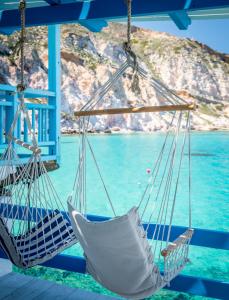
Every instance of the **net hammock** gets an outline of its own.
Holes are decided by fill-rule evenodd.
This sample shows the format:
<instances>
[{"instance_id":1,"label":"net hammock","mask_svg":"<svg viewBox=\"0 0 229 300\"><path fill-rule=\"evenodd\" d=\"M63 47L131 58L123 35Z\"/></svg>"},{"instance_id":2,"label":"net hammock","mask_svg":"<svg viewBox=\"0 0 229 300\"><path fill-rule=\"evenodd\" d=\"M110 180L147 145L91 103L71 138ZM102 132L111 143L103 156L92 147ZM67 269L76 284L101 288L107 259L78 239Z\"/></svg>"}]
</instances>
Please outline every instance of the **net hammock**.
<instances>
[{"instance_id":1,"label":"net hammock","mask_svg":"<svg viewBox=\"0 0 229 300\"><path fill-rule=\"evenodd\" d=\"M50 259L67 248L76 243L76 237L73 231L68 214L64 212L64 207L54 188L43 161L40 148L38 147L35 132L31 125L30 117L25 105L24 96L24 41L25 18L24 14L25 8L25 1L21 1L20 6L22 23L21 38L22 43L21 48L21 83L18 87L19 103L15 116L8 135L8 145L1 157L0 164L0 245L3 249L9 258L17 267L24 268L28 268L44 262ZM26 143L14 137L15 129L20 118L27 124L30 142ZM24 164L17 154L19 148L30 152L28 161Z\"/></svg>"},{"instance_id":2,"label":"net hammock","mask_svg":"<svg viewBox=\"0 0 229 300\"><path fill-rule=\"evenodd\" d=\"M127 60L113 75L75 115L79 117L80 138L79 161L73 190L68 199L69 212L74 230L84 251L88 271L100 284L126 298L137 299L148 297L166 285L182 271L188 261L189 246L193 233L191 226L191 205L190 188L191 184L190 169L191 165L190 156L190 111L195 107L179 97L158 80L150 75L138 64L133 56L128 56ZM136 206L131 209L126 215L116 216L115 208L108 190L87 132L90 126L90 117L97 114L113 114L123 112L135 113L144 111L148 112L153 111L161 117L167 109L170 119L167 123L166 134L160 152L154 162L152 172L145 188ZM134 85L135 76L146 80L165 103L157 107L141 107L118 109L96 109L98 105L105 105L105 97L114 86L118 80L122 78L129 69L133 70L132 82ZM90 222L87 217L87 189L91 189L87 182L88 174L87 163L89 155L92 157L108 201L114 216L111 220L103 222ZM187 219L187 230L182 234L171 241L175 210L180 190L179 186L181 174L184 163L187 163L188 172L186 183L182 188L188 190L187 199L183 199L184 205L182 220ZM184 156L187 147L188 156ZM143 227L143 220L147 220ZM150 226L153 221L154 227ZM160 111L163 106L163 113Z\"/></svg>"},{"instance_id":3,"label":"net hammock","mask_svg":"<svg viewBox=\"0 0 229 300\"><path fill-rule=\"evenodd\" d=\"M24 104L24 100L21 96L19 106L8 136L9 142L7 147L1 158L0 180L0 242L7 255L16 266L23 268L27 268L44 262L51 258L76 242L76 238L73 232L67 212L63 214L64 207L56 192L43 162L40 149L37 144L35 134L31 127L29 116ZM13 134L19 115L23 115L28 127L32 142L27 144L15 138ZM22 163L15 150L15 144L33 152L26 163Z\"/></svg>"}]
</instances>

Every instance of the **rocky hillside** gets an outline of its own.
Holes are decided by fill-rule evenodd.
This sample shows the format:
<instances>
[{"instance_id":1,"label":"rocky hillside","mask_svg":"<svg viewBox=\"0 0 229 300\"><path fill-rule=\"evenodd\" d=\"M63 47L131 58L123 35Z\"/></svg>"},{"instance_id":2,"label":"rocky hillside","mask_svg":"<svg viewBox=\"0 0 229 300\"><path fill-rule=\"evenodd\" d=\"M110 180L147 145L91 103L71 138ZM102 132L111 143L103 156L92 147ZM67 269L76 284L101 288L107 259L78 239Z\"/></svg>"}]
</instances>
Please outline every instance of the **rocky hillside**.
<instances>
[{"instance_id":1,"label":"rocky hillside","mask_svg":"<svg viewBox=\"0 0 229 300\"><path fill-rule=\"evenodd\" d=\"M190 39L179 38L166 34L133 27L132 32L133 47L141 64L174 91L186 99L196 99L200 106L193 118L193 127L200 130L229 129L229 56L217 52L202 44ZM77 25L66 25L62 27L61 55L62 59L62 97L61 101L62 113L62 131L67 132L77 129L77 123L72 115L73 111L78 109L88 100L98 87L102 85L124 60L125 56L122 47L125 36L126 26L119 24L111 24L100 33L92 33ZM28 43L26 49L26 78L29 86L35 88L47 88L47 29L43 27L28 29L27 33ZM121 80L117 82L114 88L107 97L105 106L119 107L139 104L153 105L160 102L160 96L151 88L147 82L140 80L134 93L130 88L130 80L131 74L126 73ZM147 131L155 130L165 127L166 118L161 118L150 115L139 114L138 115L100 117L93 117L91 123L93 130L102 131L128 131L132 130ZM10 36L0 36L0 83L16 84L19 74L17 53L14 48L18 38L18 32Z\"/></svg>"}]
</instances>

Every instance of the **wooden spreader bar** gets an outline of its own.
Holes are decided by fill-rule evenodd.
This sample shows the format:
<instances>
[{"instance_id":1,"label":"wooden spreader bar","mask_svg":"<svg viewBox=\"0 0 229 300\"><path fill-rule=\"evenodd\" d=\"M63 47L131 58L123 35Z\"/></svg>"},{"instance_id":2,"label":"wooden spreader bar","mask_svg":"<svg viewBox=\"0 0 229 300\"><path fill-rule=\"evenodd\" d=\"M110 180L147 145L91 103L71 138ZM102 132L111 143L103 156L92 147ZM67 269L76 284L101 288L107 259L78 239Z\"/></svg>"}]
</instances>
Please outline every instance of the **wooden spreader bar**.
<instances>
[{"instance_id":1,"label":"wooden spreader bar","mask_svg":"<svg viewBox=\"0 0 229 300\"><path fill-rule=\"evenodd\" d=\"M134 113L155 112L184 111L195 110L196 106L195 104L183 104L181 105L173 105L153 106L135 107L127 108L123 108L103 109L99 110L83 111L78 111L73 114L78 117L85 116L105 115L124 114Z\"/></svg>"},{"instance_id":2,"label":"wooden spreader bar","mask_svg":"<svg viewBox=\"0 0 229 300\"><path fill-rule=\"evenodd\" d=\"M40 154L41 153L41 149L38 147L36 147L18 139L14 137L12 137L14 141L16 144L21 146L24 147L24 148L29 150L36 154Z\"/></svg>"},{"instance_id":3,"label":"wooden spreader bar","mask_svg":"<svg viewBox=\"0 0 229 300\"><path fill-rule=\"evenodd\" d=\"M167 256L181 245L185 244L192 236L194 231L193 229L188 229L175 240L171 243L164 249L161 251L161 255L164 257L168 257Z\"/></svg>"}]
</instances>

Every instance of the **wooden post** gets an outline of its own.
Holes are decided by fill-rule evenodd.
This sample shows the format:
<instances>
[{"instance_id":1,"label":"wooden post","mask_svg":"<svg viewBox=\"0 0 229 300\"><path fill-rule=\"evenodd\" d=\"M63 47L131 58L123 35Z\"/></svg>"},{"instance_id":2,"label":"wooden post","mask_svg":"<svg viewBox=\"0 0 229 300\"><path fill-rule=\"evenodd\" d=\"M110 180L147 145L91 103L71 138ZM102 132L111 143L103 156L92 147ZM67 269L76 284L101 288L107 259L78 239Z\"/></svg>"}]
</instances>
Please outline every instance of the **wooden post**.
<instances>
[{"instance_id":1,"label":"wooden post","mask_svg":"<svg viewBox=\"0 0 229 300\"><path fill-rule=\"evenodd\" d=\"M3 107L1 104L0 109L0 144L3 144L3 122L4 118L3 113Z\"/></svg>"},{"instance_id":2,"label":"wooden post","mask_svg":"<svg viewBox=\"0 0 229 300\"><path fill-rule=\"evenodd\" d=\"M180 111L184 111L193 110L197 107L193 104L184 104L180 105L173 105L153 106L138 107L124 108L104 109L99 110L85 111L81 111L75 112L75 116L79 117L82 116L88 116L103 115L124 114L142 113L155 112L159 112Z\"/></svg>"},{"instance_id":3,"label":"wooden post","mask_svg":"<svg viewBox=\"0 0 229 300\"><path fill-rule=\"evenodd\" d=\"M61 91L61 67L60 44L60 25L50 25L48 28L48 49L49 53L48 72L48 81L49 91L55 92L55 96L48 96L48 104L55 105L55 109L49 111L49 140L55 142L55 145L49 147L49 155L54 155L59 164L60 158L60 113Z\"/></svg>"},{"instance_id":4,"label":"wooden post","mask_svg":"<svg viewBox=\"0 0 229 300\"><path fill-rule=\"evenodd\" d=\"M5 131L6 135L8 134L13 121L14 117L16 113L18 104L17 99L18 101L17 94L17 93L10 92L6 92L6 101L13 103L10 105L12 106L6 106L5 111ZM14 135L17 135L17 128L18 124L16 124L14 131ZM7 138L6 141L7 143Z\"/></svg>"}]
</instances>

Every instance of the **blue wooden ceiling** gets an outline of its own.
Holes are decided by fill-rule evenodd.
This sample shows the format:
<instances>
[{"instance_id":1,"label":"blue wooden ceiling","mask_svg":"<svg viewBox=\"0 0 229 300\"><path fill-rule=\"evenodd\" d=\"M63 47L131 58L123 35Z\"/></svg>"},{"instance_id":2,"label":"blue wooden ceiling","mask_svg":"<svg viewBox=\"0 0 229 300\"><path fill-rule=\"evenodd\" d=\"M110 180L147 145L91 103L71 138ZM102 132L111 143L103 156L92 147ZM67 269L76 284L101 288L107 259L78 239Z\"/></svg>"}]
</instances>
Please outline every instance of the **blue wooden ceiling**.
<instances>
[{"instance_id":1,"label":"blue wooden ceiling","mask_svg":"<svg viewBox=\"0 0 229 300\"><path fill-rule=\"evenodd\" d=\"M124 21L126 18L126 9L125 0L94 0L90 1L68 0L27 0L26 21L27 26L33 26L57 24L70 23L79 23L85 26L92 31L100 31L107 23L107 21ZM167 20L172 19L180 29L187 29L193 19L229 18L229 0L132 0L132 8L133 19L143 21ZM10 33L19 28L20 24L20 18L18 8L19 0L0 0L0 32L6 33Z\"/></svg>"}]
</instances>

